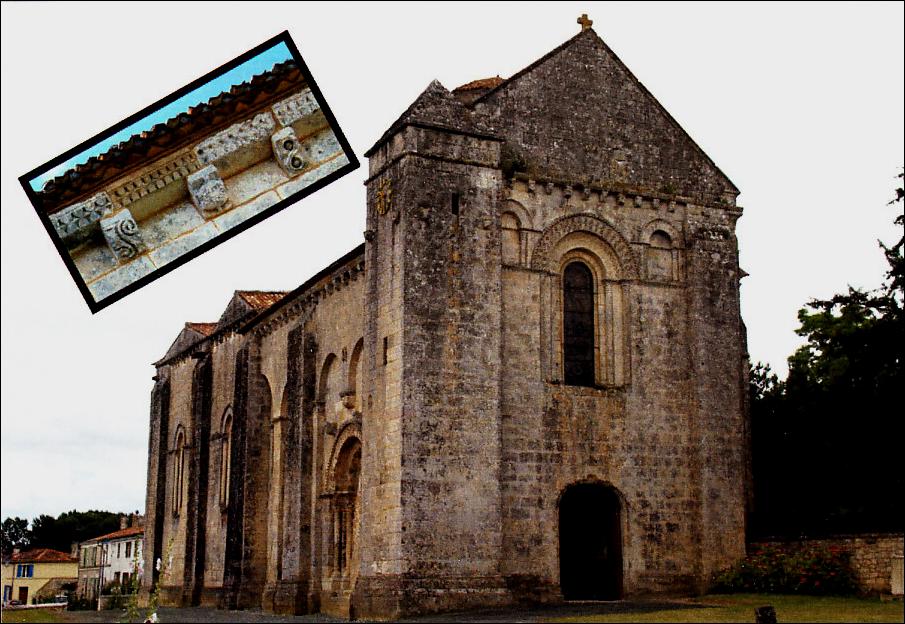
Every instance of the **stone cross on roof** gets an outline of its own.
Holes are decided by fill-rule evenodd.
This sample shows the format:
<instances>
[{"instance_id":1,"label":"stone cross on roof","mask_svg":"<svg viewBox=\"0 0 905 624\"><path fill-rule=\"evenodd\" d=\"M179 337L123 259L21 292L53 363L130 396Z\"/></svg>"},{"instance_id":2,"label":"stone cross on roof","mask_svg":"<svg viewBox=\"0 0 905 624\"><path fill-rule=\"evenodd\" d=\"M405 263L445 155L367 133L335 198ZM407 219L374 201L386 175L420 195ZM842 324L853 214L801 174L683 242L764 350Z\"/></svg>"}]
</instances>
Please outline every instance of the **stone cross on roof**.
<instances>
[{"instance_id":1,"label":"stone cross on roof","mask_svg":"<svg viewBox=\"0 0 905 624\"><path fill-rule=\"evenodd\" d=\"M581 25L583 31L590 29L593 23L592 19L589 19L587 14L583 13L576 21Z\"/></svg>"}]
</instances>

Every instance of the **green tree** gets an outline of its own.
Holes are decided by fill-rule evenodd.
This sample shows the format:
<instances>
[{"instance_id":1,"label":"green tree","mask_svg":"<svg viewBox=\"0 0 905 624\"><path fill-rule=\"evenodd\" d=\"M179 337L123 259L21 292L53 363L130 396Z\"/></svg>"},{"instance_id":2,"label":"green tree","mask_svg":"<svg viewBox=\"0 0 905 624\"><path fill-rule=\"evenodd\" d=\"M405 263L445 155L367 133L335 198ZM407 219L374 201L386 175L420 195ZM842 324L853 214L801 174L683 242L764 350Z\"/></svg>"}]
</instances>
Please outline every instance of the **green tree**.
<instances>
[{"instance_id":1,"label":"green tree","mask_svg":"<svg viewBox=\"0 0 905 624\"><path fill-rule=\"evenodd\" d=\"M32 519L30 531L30 541L35 547L42 548L52 548L57 550L68 551L69 545L62 547L58 538L58 532L56 524L56 518L46 514L42 514L37 517Z\"/></svg>"},{"instance_id":2,"label":"green tree","mask_svg":"<svg viewBox=\"0 0 905 624\"><path fill-rule=\"evenodd\" d=\"M751 405L757 526L758 531L779 533L833 531L900 530L903 507L899 493L905 484L897 457L903 432L900 396L905 383L905 316L903 312L903 243L905 235L890 247L879 242L889 266L882 286L874 291L852 288L827 300L812 300L798 312L798 334L807 340L789 359L789 373L785 383L770 377L768 366L752 369ZM894 223L905 227L905 214L901 213L905 192L900 186L891 204L900 208Z\"/></svg>"},{"instance_id":3,"label":"green tree","mask_svg":"<svg viewBox=\"0 0 905 624\"><path fill-rule=\"evenodd\" d=\"M79 542L119 530L121 514L106 511L94 510L83 512L73 510L61 514L56 518L43 514L33 519L30 534L30 539L32 547L50 548L62 551L68 552L73 542Z\"/></svg>"},{"instance_id":4,"label":"green tree","mask_svg":"<svg viewBox=\"0 0 905 624\"><path fill-rule=\"evenodd\" d=\"M13 518L7 517L0 526L0 548L4 559L10 557L14 548L25 549L29 547L28 532L28 520L17 517Z\"/></svg>"}]
</instances>

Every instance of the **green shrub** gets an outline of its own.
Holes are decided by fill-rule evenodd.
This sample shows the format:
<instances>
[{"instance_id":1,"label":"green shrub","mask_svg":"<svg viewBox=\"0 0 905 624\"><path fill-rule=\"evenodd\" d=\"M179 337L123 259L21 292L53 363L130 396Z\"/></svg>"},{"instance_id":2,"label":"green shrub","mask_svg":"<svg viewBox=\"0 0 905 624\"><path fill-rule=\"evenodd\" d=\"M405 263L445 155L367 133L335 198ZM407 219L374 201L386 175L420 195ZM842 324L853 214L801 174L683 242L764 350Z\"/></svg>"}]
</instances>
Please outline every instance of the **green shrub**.
<instances>
[{"instance_id":1,"label":"green shrub","mask_svg":"<svg viewBox=\"0 0 905 624\"><path fill-rule=\"evenodd\" d=\"M763 546L754 551L732 568L715 574L712 591L725 593L746 592L820 595L846 595L855 593L857 588L850 562L850 553L840 547L819 545L806 545L792 546Z\"/></svg>"},{"instance_id":2,"label":"green shrub","mask_svg":"<svg viewBox=\"0 0 905 624\"><path fill-rule=\"evenodd\" d=\"M67 610L71 611L88 610L97 610L97 598L72 598L68 603Z\"/></svg>"}]
</instances>

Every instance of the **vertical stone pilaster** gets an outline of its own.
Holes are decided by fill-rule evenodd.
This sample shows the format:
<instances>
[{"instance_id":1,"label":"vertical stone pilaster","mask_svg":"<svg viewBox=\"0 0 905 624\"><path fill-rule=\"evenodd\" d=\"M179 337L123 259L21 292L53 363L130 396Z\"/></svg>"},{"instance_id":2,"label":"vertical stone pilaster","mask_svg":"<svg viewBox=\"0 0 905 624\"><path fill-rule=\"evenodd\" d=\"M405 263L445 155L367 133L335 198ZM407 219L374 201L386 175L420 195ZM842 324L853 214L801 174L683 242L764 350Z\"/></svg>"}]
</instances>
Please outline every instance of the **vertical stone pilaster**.
<instances>
[{"instance_id":1,"label":"vertical stone pilaster","mask_svg":"<svg viewBox=\"0 0 905 624\"><path fill-rule=\"evenodd\" d=\"M146 522L145 536L142 551L144 563L143 592L152 592L158 581L159 573L156 567L156 561L162 558L164 550L163 539L167 485L166 475L170 396L170 385L166 369L160 369L151 396L151 408L149 440L148 481L145 512Z\"/></svg>"}]
</instances>

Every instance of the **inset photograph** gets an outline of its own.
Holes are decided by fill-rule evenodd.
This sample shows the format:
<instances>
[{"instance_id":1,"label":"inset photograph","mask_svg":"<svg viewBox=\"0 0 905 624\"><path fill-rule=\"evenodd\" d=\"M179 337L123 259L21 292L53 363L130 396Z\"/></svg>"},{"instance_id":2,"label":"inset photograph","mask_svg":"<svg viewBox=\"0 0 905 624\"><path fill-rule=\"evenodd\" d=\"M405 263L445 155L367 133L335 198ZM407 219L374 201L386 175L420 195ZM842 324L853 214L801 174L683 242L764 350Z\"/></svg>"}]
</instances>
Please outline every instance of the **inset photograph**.
<instances>
[{"instance_id":1,"label":"inset photograph","mask_svg":"<svg viewBox=\"0 0 905 624\"><path fill-rule=\"evenodd\" d=\"M283 208L360 166L287 31L80 145L19 178L93 313Z\"/></svg>"}]
</instances>

